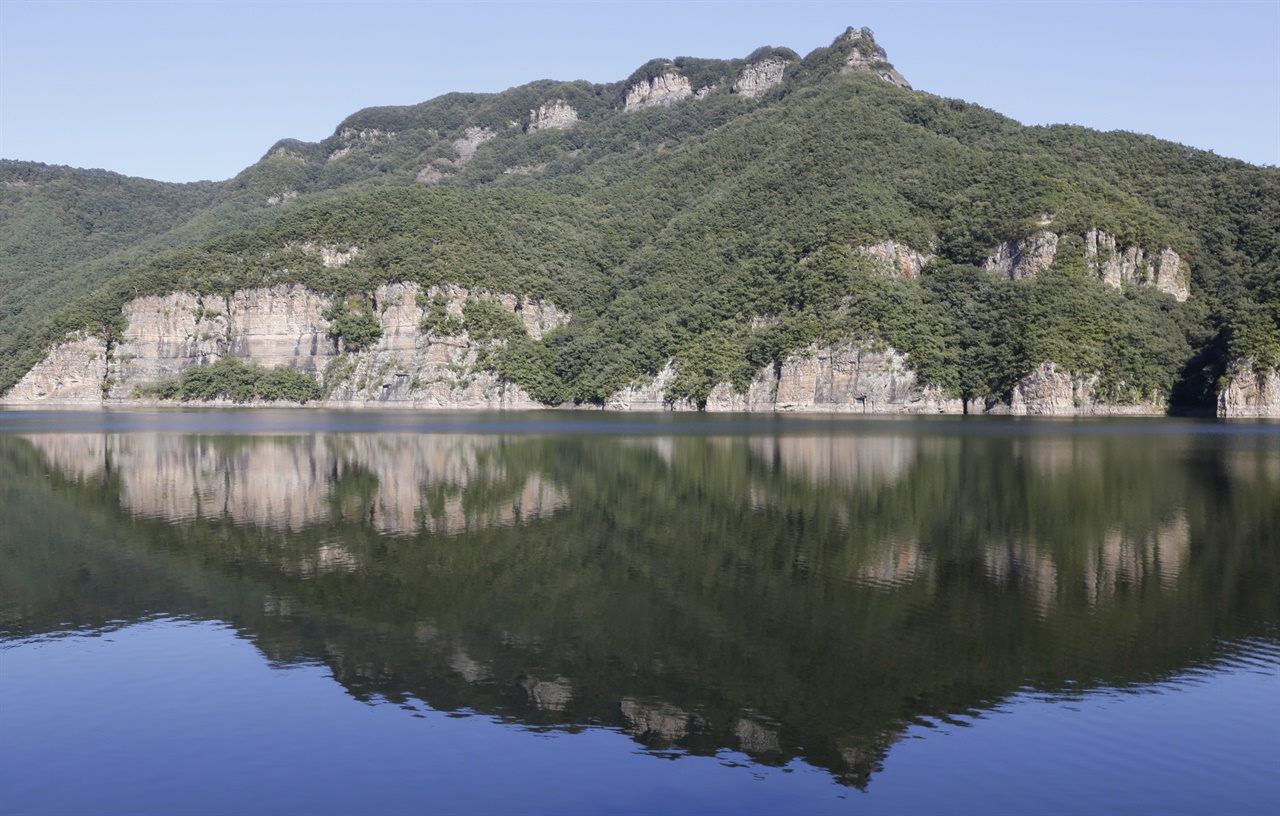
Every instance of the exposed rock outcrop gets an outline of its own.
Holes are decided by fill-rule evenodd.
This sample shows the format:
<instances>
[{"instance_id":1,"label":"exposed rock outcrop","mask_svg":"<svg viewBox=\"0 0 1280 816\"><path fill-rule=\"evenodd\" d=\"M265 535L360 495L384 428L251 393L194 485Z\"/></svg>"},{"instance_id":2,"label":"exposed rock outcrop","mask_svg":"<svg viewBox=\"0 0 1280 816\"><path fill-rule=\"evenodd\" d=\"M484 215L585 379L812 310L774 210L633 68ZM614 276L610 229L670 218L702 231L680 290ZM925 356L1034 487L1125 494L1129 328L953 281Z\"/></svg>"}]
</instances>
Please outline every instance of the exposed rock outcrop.
<instances>
[{"instance_id":1,"label":"exposed rock outcrop","mask_svg":"<svg viewBox=\"0 0 1280 816\"><path fill-rule=\"evenodd\" d=\"M1100 398L1097 392L1098 375L1060 371L1055 364L1046 362L1018 382L1012 391L1009 405L993 402L986 406L987 413L1024 416L1025 415L1163 415L1167 412L1164 400L1157 398L1124 402L1111 402Z\"/></svg>"},{"instance_id":2,"label":"exposed rock outcrop","mask_svg":"<svg viewBox=\"0 0 1280 816\"><path fill-rule=\"evenodd\" d=\"M1172 248L1166 247L1153 257L1148 257L1142 247L1132 246L1119 250L1116 238L1105 231L1094 228L1085 233L1085 257L1090 269L1101 276L1105 282L1118 288L1125 282L1133 282L1155 286L1158 290L1171 294L1179 301L1185 301L1189 295L1190 268Z\"/></svg>"},{"instance_id":3,"label":"exposed rock outcrop","mask_svg":"<svg viewBox=\"0 0 1280 816\"><path fill-rule=\"evenodd\" d=\"M461 137L453 141L453 146L457 153L456 165L460 167L464 166L471 161L480 145L496 136L493 130L477 126L467 127Z\"/></svg>"},{"instance_id":4,"label":"exposed rock outcrop","mask_svg":"<svg viewBox=\"0 0 1280 816\"><path fill-rule=\"evenodd\" d=\"M421 292L416 283L383 284L371 295L383 335L372 347L352 354L329 334L330 322L323 316L333 300L295 284L236 291L230 298L181 292L138 298L124 305L125 328L110 351L101 339L81 336L55 347L4 399L9 404L100 403L104 395L113 400L131 400L145 387L177 378L189 367L207 365L229 356L269 369L284 365L319 376L330 395L328 403L355 406L377 403L405 403L423 407L537 408L543 406L481 364L484 348L461 327L455 335L437 335L422 329L426 300L442 299L459 327L467 300L488 300L513 314L535 341L568 321L570 316L549 303L502 293L475 292L449 285Z\"/></svg>"},{"instance_id":5,"label":"exposed rock outcrop","mask_svg":"<svg viewBox=\"0 0 1280 816\"><path fill-rule=\"evenodd\" d=\"M746 411L884 413L963 413L962 401L947 398L936 388L921 385L901 354L890 348L878 349L855 342L833 347L815 345L757 373L746 394L735 394L727 383L718 384L707 399L706 411Z\"/></svg>"},{"instance_id":6,"label":"exposed rock outcrop","mask_svg":"<svg viewBox=\"0 0 1280 816\"><path fill-rule=\"evenodd\" d=\"M905 89L911 90L909 82L890 64L886 61L886 55L883 49L874 45L873 41L864 31L850 27L837 41L838 44L846 42L848 51L840 73L862 72L875 74L885 81Z\"/></svg>"},{"instance_id":7,"label":"exposed rock outcrop","mask_svg":"<svg viewBox=\"0 0 1280 816\"><path fill-rule=\"evenodd\" d=\"M530 111L527 132L531 132L542 129L567 129L576 124L578 117L576 110L566 102L559 99Z\"/></svg>"},{"instance_id":8,"label":"exposed rock outcrop","mask_svg":"<svg viewBox=\"0 0 1280 816\"><path fill-rule=\"evenodd\" d=\"M1190 266L1170 246L1151 256L1142 248L1135 245L1119 249L1115 236L1094 227L1084 234L1084 258L1088 268L1110 285L1119 288L1126 282L1152 286L1184 302L1189 295ZM1010 241L995 247L981 264L982 268L1017 280L1035 276L1045 271L1053 264L1058 252L1060 236L1047 230L1040 230L1020 240Z\"/></svg>"},{"instance_id":9,"label":"exposed rock outcrop","mask_svg":"<svg viewBox=\"0 0 1280 816\"><path fill-rule=\"evenodd\" d=\"M918 278L925 265L936 257L932 254L922 253L909 246L890 239L886 239L874 245L859 247L858 251L871 256L881 270L890 276L908 278Z\"/></svg>"},{"instance_id":10,"label":"exposed rock outcrop","mask_svg":"<svg viewBox=\"0 0 1280 816\"><path fill-rule=\"evenodd\" d=\"M728 383L719 383L711 391L703 408L709 412L925 413L963 413L962 401L947 398L936 388L920 385L914 373L907 367L905 358L892 349L877 350L860 343L848 343L836 347L812 346L775 365L762 368L753 379L745 394L735 393ZM606 404L606 410L694 410L698 407L685 400L668 399L667 392L677 373L669 362L653 379L636 381L616 394Z\"/></svg>"},{"instance_id":11,"label":"exposed rock outcrop","mask_svg":"<svg viewBox=\"0 0 1280 816\"><path fill-rule=\"evenodd\" d=\"M353 245L343 249L334 245L322 244L307 241L298 244L286 243L285 249L296 249L319 256L323 265L330 268L341 267L346 265L360 253L360 249Z\"/></svg>"},{"instance_id":12,"label":"exposed rock outcrop","mask_svg":"<svg viewBox=\"0 0 1280 816\"><path fill-rule=\"evenodd\" d=\"M665 400L666 391L676 376L676 371L672 363L668 362L654 377L637 379L610 397L604 407L609 410L667 410L672 408Z\"/></svg>"},{"instance_id":13,"label":"exposed rock outcrop","mask_svg":"<svg viewBox=\"0 0 1280 816\"><path fill-rule=\"evenodd\" d=\"M320 372L339 352L336 341L328 335L329 322L321 315L331 304L330 299L298 285L280 285L272 287L236 291L230 298L181 292L138 298L126 304L123 310L127 325L116 344L109 370L109 397L119 399L131 398L139 387L178 377L188 366L207 365L227 356L240 358L264 367L289 366L311 373Z\"/></svg>"},{"instance_id":14,"label":"exposed rock outcrop","mask_svg":"<svg viewBox=\"0 0 1280 816\"><path fill-rule=\"evenodd\" d=\"M777 57L773 57L757 62L748 64L733 84L732 90L736 93L749 98L753 98L766 91L781 84L786 66L791 63L787 60Z\"/></svg>"},{"instance_id":15,"label":"exposed rock outcrop","mask_svg":"<svg viewBox=\"0 0 1280 816\"><path fill-rule=\"evenodd\" d=\"M646 82L640 82L626 89L624 111L632 111L648 107L669 106L675 102L695 95L689 79L678 74L669 72L652 78Z\"/></svg>"},{"instance_id":16,"label":"exposed rock outcrop","mask_svg":"<svg viewBox=\"0 0 1280 816\"><path fill-rule=\"evenodd\" d=\"M408 403L418 407L461 408L538 408L543 407L519 388L502 380L495 372L477 368L481 347L463 330L458 335L437 335L421 331L424 313L419 297L445 300L447 313L460 319L467 299L476 298L491 300L514 313L534 339L568 321L568 315L547 304L532 300L523 301L512 295L472 292L457 286L433 287L423 294L417 285L400 283L380 286L375 294L383 336L371 349L348 358L326 374L325 386L331 389L329 404L353 405L393 402Z\"/></svg>"},{"instance_id":17,"label":"exposed rock outcrop","mask_svg":"<svg viewBox=\"0 0 1280 816\"><path fill-rule=\"evenodd\" d=\"M1046 231L1039 231L1019 241L1012 241L999 245L989 257L983 261L981 268L1008 276L1012 281L1034 276L1048 269L1052 264L1056 254L1059 238L1056 234Z\"/></svg>"},{"instance_id":18,"label":"exposed rock outcrop","mask_svg":"<svg viewBox=\"0 0 1280 816\"><path fill-rule=\"evenodd\" d=\"M98 337L81 335L55 346L49 352L45 359L32 368L0 401L4 404L21 405L34 403L45 404L80 404L101 402L107 367L107 350L105 342Z\"/></svg>"},{"instance_id":19,"label":"exposed rock outcrop","mask_svg":"<svg viewBox=\"0 0 1280 816\"><path fill-rule=\"evenodd\" d=\"M1237 360L1229 366L1218 395L1217 416L1228 418L1263 417L1280 418L1280 372L1272 371L1264 375L1257 374L1252 360Z\"/></svg>"}]
</instances>

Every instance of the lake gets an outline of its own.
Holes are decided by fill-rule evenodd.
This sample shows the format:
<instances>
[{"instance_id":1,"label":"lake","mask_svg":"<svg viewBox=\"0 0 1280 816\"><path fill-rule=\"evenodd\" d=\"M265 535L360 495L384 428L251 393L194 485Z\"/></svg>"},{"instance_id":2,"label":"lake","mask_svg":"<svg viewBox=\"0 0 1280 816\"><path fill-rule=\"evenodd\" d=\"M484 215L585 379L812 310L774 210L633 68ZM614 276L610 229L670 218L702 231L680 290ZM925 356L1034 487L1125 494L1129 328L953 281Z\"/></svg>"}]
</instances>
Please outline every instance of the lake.
<instances>
[{"instance_id":1,"label":"lake","mask_svg":"<svg viewBox=\"0 0 1280 816\"><path fill-rule=\"evenodd\" d=\"M1169 419L1054 420L984 417L828 417L594 413L448 413L174 409L82 412L0 411L0 783L5 814L458 812L609 813L1278 813L1280 809L1280 423Z\"/></svg>"}]
</instances>

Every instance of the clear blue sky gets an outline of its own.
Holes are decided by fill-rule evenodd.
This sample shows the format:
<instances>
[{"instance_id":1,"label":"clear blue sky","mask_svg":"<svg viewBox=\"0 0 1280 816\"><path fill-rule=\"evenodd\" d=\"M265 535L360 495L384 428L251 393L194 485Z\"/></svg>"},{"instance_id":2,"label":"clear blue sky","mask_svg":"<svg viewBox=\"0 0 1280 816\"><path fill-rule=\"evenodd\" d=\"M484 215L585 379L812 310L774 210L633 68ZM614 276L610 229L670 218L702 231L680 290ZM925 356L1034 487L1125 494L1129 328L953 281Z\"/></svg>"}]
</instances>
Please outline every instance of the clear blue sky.
<instances>
[{"instance_id":1,"label":"clear blue sky","mask_svg":"<svg viewBox=\"0 0 1280 816\"><path fill-rule=\"evenodd\" d=\"M1030 124L1062 122L1141 132L1259 164L1280 165L1280 0L1197 2L801 2L356 2L93 2L0 0L0 157L110 170L169 181L228 178L256 160L279 138L322 139L346 116L365 106L417 103L449 91L498 91L536 79L617 81L652 57L737 57L765 44L790 47L802 54L827 44L847 26L870 26L896 66L919 90L975 102Z\"/></svg>"}]
</instances>

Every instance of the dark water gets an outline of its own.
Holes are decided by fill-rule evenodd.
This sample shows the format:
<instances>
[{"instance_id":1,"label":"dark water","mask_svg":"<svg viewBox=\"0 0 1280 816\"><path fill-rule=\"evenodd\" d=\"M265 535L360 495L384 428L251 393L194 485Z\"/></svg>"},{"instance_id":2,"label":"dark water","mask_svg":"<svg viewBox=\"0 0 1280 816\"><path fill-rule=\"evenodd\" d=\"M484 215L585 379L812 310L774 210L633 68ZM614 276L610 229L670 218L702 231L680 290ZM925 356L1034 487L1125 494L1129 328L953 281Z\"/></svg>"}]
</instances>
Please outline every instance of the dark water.
<instances>
[{"instance_id":1,"label":"dark water","mask_svg":"<svg viewBox=\"0 0 1280 816\"><path fill-rule=\"evenodd\" d=\"M1280 424L1164 420L1038 421L985 418L882 419L625 416L567 413L461 415L262 410L249 412L0 413L0 805L2 813L690 812L983 813L1280 813Z\"/></svg>"}]
</instances>

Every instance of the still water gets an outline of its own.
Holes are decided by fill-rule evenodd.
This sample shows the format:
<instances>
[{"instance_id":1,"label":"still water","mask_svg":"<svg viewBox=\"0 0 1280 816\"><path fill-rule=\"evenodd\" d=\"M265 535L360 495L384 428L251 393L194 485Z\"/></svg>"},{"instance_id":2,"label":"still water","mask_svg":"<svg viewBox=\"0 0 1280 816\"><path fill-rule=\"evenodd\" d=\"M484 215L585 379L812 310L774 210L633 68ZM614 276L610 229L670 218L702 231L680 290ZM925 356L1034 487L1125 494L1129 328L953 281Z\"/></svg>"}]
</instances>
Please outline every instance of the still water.
<instances>
[{"instance_id":1,"label":"still water","mask_svg":"<svg viewBox=\"0 0 1280 816\"><path fill-rule=\"evenodd\" d=\"M282 411L0 412L0 809L5 813L827 812L832 813L1278 813L1280 809L1280 424L1174 420L1038 421L983 417L894 419Z\"/></svg>"}]
</instances>

